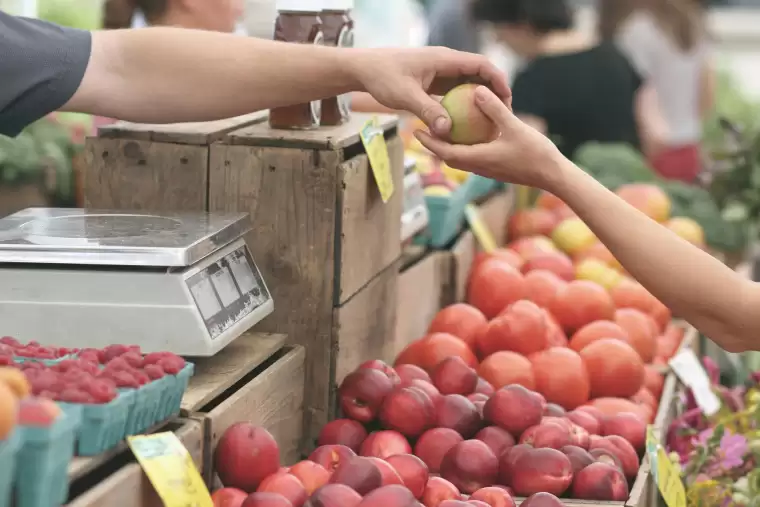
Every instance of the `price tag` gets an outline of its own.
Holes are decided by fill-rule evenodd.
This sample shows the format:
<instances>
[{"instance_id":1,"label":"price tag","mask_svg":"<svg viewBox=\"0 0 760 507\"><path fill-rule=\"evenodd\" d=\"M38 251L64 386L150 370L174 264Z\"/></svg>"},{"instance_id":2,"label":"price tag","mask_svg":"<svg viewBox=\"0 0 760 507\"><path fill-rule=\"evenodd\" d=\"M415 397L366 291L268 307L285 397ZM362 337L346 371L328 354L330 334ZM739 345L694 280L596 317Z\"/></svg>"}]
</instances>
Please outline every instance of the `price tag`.
<instances>
[{"instance_id":1,"label":"price tag","mask_svg":"<svg viewBox=\"0 0 760 507\"><path fill-rule=\"evenodd\" d=\"M372 171L380 192L383 202L387 203L394 191L394 186L387 146L385 142L383 130L378 127L377 117L374 117L365 124L360 132L361 139L366 151Z\"/></svg>"},{"instance_id":2,"label":"price tag","mask_svg":"<svg viewBox=\"0 0 760 507\"><path fill-rule=\"evenodd\" d=\"M681 381L692 390L697 404L706 416L710 416L715 415L720 409L721 403L716 394L712 391L709 377L693 351L687 348L680 351L669 362L669 364Z\"/></svg>"},{"instance_id":3,"label":"price tag","mask_svg":"<svg viewBox=\"0 0 760 507\"><path fill-rule=\"evenodd\" d=\"M211 497L189 453L173 432L169 432L148 435L130 436L127 440L130 447L166 507L214 507Z\"/></svg>"},{"instance_id":4,"label":"price tag","mask_svg":"<svg viewBox=\"0 0 760 507\"><path fill-rule=\"evenodd\" d=\"M650 458L651 472L660 492L668 507L686 507L686 492L680 476L680 472L674 463L671 461L666 452L659 443L657 439L652 426L650 424L647 428L646 442L647 452Z\"/></svg>"},{"instance_id":5,"label":"price tag","mask_svg":"<svg viewBox=\"0 0 760 507\"><path fill-rule=\"evenodd\" d=\"M473 204L468 204L465 209L465 216L471 230L475 236L483 250L488 253L493 252L497 247L496 241L487 226L483 221L477 208Z\"/></svg>"}]
</instances>

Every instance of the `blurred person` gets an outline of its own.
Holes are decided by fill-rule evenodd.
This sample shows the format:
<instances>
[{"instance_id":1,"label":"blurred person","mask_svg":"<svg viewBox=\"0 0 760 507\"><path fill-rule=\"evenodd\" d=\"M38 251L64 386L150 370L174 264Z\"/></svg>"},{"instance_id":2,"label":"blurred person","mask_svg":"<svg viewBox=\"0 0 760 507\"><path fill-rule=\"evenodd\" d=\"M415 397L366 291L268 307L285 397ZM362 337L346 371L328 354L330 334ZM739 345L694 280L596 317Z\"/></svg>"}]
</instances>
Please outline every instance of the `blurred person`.
<instances>
[{"instance_id":1,"label":"blurred person","mask_svg":"<svg viewBox=\"0 0 760 507\"><path fill-rule=\"evenodd\" d=\"M434 0L428 8L428 19L429 29L427 45L448 47L456 50L477 53L481 53L481 42L477 24L473 21L471 5L473 0Z\"/></svg>"},{"instance_id":2,"label":"blurred person","mask_svg":"<svg viewBox=\"0 0 760 507\"><path fill-rule=\"evenodd\" d=\"M104 27L108 29L138 27L133 25L133 19L139 14L146 26L169 26L231 33L235 31L244 11L244 0L107 0L104 12Z\"/></svg>"},{"instance_id":3,"label":"blurred person","mask_svg":"<svg viewBox=\"0 0 760 507\"><path fill-rule=\"evenodd\" d=\"M658 132L653 132L645 142L645 151L656 171L664 177L693 183L702 170L702 157L700 147L703 122L712 111L715 98L715 72L710 57L708 38L704 24L702 8L696 0L601 0L599 14L599 31L602 38L616 43L631 61L642 80L651 85L654 100L661 113L664 124Z\"/></svg>"},{"instance_id":4,"label":"blurred person","mask_svg":"<svg viewBox=\"0 0 760 507\"><path fill-rule=\"evenodd\" d=\"M492 24L498 40L508 46L522 61L522 67L516 74L512 86L514 112L524 121L551 138L566 157L573 158L578 147L590 141L626 143L640 150L639 125L650 116L641 111L638 96L642 88L642 81L630 63L613 43L600 43L575 29L573 13L566 0L474 0L473 11L475 19Z\"/></svg>"},{"instance_id":5,"label":"blurred person","mask_svg":"<svg viewBox=\"0 0 760 507\"><path fill-rule=\"evenodd\" d=\"M566 158L549 139L514 115L504 103L486 88L480 87L476 90L473 107L477 107L494 122L501 135L490 142L471 146L449 144L438 137L419 131L415 133L420 142L449 165L502 181L540 188L553 194L566 203L608 248L626 271L673 312L728 351L737 352L760 349L760 284L742 276L702 249L689 243L624 201Z\"/></svg>"},{"instance_id":6,"label":"blurred person","mask_svg":"<svg viewBox=\"0 0 760 507\"><path fill-rule=\"evenodd\" d=\"M511 96L505 76L482 56L440 48L364 49L334 48L308 44L294 44L214 32L161 26L137 29L87 31L68 28L38 20L13 16L0 12L0 135L15 136L25 127L45 115L57 110L105 116L127 121L153 124L210 121L233 117L265 109L331 97L356 91L367 92L384 107L408 111L422 119L433 132L444 136L451 129L451 120L445 110L433 96L442 94L463 81L487 82L507 103Z\"/></svg>"}]
</instances>

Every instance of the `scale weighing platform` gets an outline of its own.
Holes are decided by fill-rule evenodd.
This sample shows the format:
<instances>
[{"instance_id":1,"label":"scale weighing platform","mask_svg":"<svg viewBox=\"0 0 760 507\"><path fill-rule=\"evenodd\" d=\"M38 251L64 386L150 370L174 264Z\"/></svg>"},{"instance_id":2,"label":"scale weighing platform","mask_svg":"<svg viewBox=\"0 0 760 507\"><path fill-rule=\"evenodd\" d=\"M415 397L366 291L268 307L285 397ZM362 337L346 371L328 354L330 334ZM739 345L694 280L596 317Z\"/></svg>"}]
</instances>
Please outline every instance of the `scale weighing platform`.
<instances>
[{"instance_id":1,"label":"scale weighing platform","mask_svg":"<svg viewBox=\"0 0 760 507\"><path fill-rule=\"evenodd\" d=\"M44 345L99 348L112 344L138 344L145 352L166 351L189 356L212 356L273 311L274 302L243 238L250 229L248 214L211 214L205 213L159 214L73 209L29 208L0 220L0 335L11 335L24 342L34 340Z\"/></svg>"},{"instance_id":2,"label":"scale weighing platform","mask_svg":"<svg viewBox=\"0 0 760 507\"><path fill-rule=\"evenodd\" d=\"M420 174L415 170L416 164L415 159L406 157L405 161L404 190L404 206L401 221L401 243L405 242L427 227L429 220L428 210L425 202L422 178Z\"/></svg>"}]
</instances>

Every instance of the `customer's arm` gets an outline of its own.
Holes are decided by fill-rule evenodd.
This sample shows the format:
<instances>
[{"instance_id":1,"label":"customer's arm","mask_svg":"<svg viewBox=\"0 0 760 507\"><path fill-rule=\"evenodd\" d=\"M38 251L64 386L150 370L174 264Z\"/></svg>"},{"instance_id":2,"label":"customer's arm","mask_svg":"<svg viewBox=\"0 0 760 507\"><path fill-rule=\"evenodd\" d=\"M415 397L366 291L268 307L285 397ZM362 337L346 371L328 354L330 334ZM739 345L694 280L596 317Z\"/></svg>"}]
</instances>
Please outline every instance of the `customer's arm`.
<instances>
[{"instance_id":1,"label":"customer's arm","mask_svg":"<svg viewBox=\"0 0 760 507\"><path fill-rule=\"evenodd\" d=\"M547 138L523 123L487 90L480 88L478 106L499 126L501 137L490 143L472 146L451 145L423 133L416 134L422 143L451 166L480 173L496 179L542 188L556 195L568 204L610 250L630 274L677 314L729 351L740 351L760 348L760 284L746 280L707 253L685 241L632 207L565 158Z\"/></svg>"}]
</instances>

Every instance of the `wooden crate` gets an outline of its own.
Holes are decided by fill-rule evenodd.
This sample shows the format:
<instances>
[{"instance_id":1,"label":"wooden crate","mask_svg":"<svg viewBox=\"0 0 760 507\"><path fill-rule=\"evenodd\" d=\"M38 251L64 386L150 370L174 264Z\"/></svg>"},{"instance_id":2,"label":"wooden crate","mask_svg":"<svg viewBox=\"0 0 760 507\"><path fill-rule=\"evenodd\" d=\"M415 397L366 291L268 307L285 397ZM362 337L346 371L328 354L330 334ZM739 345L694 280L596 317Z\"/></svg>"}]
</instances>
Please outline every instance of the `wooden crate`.
<instances>
[{"instance_id":1,"label":"wooden crate","mask_svg":"<svg viewBox=\"0 0 760 507\"><path fill-rule=\"evenodd\" d=\"M508 186L504 191L494 194L478 206L483 221L493 236L497 245L501 246L507 244L507 225L515 205L515 192L513 186ZM477 249L480 250L480 245L476 243Z\"/></svg>"},{"instance_id":2,"label":"wooden crate","mask_svg":"<svg viewBox=\"0 0 760 507\"><path fill-rule=\"evenodd\" d=\"M394 337L394 347L396 354L410 342L423 336L435 315L445 304L445 291L448 285L448 277L451 270L449 265L451 257L447 252L437 251L429 251L422 256L403 266L398 279L396 323Z\"/></svg>"},{"instance_id":3,"label":"wooden crate","mask_svg":"<svg viewBox=\"0 0 760 507\"><path fill-rule=\"evenodd\" d=\"M397 133L398 117L383 115L377 117L386 137L396 191L388 203L383 203L359 135L360 129L371 116L357 114L346 125L309 131L271 130L266 123L255 124L230 133L210 149L209 190L209 211L245 211L253 217L253 228L247 238L254 257L270 287L275 301L274 314L263 321L257 329L286 334L292 342L306 348L306 436L314 438L333 412L335 382L343 372L384 351L383 343L393 333L395 286L401 249L399 241L388 241L400 236L402 206L403 144Z\"/></svg>"},{"instance_id":4,"label":"wooden crate","mask_svg":"<svg viewBox=\"0 0 760 507\"><path fill-rule=\"evenodd\" d=\"M97 138L88 138L86 144L83 189L85 208L128 210L207 211L209 188L209 146L220 139L229 131L251 123L262 121L265 117L259 113L254 114L215 122L162 125L146 125L121 122L101 128Z\"/></svg>"},{"instance_id":5,"label":"wooden crate","mask_svg":"<svg viewBox=\"0 0 760 507\"><path fill-rule=\"evenodd\" d=\"M70 465L71 495L68 505L72 507L161 507L163 503L139 464L135 460L131 452L124 446L120 452L122 456L121 460L109 460L103 461L103 457L79 458ZM175 433L188 450L198 470L202 471L205 459L205 444L202 423L196 420L178 419L172 425L177 426Z\"/></svg>"},{"instance_id":6,"label":"wooden crate","mask_svg":"<svg viewBox=\"0 0 760 507\"><path fill-rule=\"evenodd\" d=\"M195 373L182 400L182 413L203 422L205 447L204 478L209 485L213 484L213 454L219 440L226 429L237 422L247 422L266 428L275 438L279 445L283 463L295 463L300 456L298 447L302 436L302 428L304 397L304 347L286 345L285 335L249 333L237 339L215 356L197 360Z\"/></svg>"}]
</instances>

